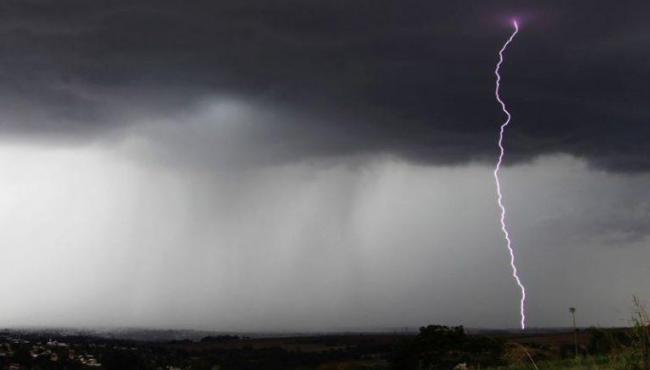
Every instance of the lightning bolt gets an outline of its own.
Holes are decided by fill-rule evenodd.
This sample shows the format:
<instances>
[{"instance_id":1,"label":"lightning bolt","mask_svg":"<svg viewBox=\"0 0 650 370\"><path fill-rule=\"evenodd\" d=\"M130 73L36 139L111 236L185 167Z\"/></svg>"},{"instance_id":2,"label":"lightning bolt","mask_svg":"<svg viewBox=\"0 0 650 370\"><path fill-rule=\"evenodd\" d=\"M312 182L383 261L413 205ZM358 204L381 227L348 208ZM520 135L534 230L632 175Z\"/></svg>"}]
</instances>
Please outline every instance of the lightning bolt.
<instances>
[{"instance_id":1,"label":"lightning bolt","mask_svg":"<svg viewBox=\"0 0 650 370\"><path fill-rule=\"evenodd\" d=\"M505 221L506 217L506 210L502 202L503 198L501 190L499 175L505 152L503 144L504 135L506 127L510 124L511 119L511 115L500 95L500 88L501 78L499 71L504 60L504 53L519 31L517 20L513 20L514 31L503 45L499 52L499 60L494 71L496 78L495 96L497 101L500 105L503 112L506 116L506 120L501 124L498 139L498 145L500 152L494 171L497 195L497 201L500 211L500 223L510 257L510 263L512 270L512 275L521 292L520 307L520 323L522 331L526 326L525 306L526 300L526 294L525 287L521 281L516 264L515 254L509 232Z\"/></svg>"}]
</instances>

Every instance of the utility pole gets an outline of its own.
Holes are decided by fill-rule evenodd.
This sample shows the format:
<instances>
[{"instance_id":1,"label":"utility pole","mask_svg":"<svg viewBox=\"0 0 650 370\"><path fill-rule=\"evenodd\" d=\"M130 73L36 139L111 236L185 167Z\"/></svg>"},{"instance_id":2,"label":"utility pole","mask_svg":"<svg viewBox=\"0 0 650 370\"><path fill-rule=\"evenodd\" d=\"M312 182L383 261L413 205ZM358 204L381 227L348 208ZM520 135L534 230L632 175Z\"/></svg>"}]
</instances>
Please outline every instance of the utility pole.
<instances>
[{"instance_id":1,"label":"utility pole","mask_svg":"<svg viewBox=\"0 0 650 370\"><path fill-rule=\"evenodd\" d=\"M643 337L643 370L650 370L650 361L648 361L648 329L650 328L650 324L646 323L642 323L646 325L641 326Z\"/></svg>"},{"instance_id":2,"label":"utility pole","mask_svg":"<svg viewBox=\"0 0 650 370\"><path fill-rule=\"evenodd\" d=\"M576 310L575 307L570 307L569 310L572 315L573 324L574 338L574 346L575 358L578 358L578 354L577 335L577 331L575 315Z\"/></svg>"}]
</instances>

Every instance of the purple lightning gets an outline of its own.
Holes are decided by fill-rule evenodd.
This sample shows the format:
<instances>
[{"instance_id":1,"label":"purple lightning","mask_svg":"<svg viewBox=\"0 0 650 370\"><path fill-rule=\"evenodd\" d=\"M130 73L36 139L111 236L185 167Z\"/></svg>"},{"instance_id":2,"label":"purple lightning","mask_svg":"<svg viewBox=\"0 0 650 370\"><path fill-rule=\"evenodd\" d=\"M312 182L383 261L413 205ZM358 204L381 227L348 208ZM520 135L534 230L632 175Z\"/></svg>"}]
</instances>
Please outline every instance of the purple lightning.
<instances>
[{"instance_id":1,"label":"purple lightning","mask_svg":"<svg viewBox=\"0 0 650 370\"><path fill-rule=\"evenodd\" d=\"M506 119L500 127L498 141L498 145L500 152L494 172L494 176L496 185L497 197L498 204L500 211L500 219L501 229L503 233L510 256L510 262L512 269L512 275L521 291L520 310L521 322L520 320L521 330L525 329L526 322L525 309L526 293L525 288L520 279L515 261L515 256L510 237L505 221L506 215L506 210L502 202L502 197L499 174L505 151L503 144L504 133L511 120L511 115L500 95L500 87L501 77L499 73L500 68L504 60L503 54L518 32L518 24L516 20L513 20L514 31L499 51L499 60L494 71L496 78L495 96L497 101L500 105L502 110L506 115Z\"/></svg>"}]
</instances>

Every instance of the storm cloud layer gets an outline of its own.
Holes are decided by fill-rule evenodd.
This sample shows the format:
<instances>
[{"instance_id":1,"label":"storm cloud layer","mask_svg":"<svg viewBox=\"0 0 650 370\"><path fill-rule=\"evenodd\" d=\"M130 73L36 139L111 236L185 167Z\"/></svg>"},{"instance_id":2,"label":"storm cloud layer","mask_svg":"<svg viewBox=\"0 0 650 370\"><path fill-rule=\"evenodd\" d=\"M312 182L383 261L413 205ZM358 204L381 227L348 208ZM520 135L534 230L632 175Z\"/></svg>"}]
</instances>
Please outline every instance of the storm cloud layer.
<instances>
[{"instance_id":1,"label":"storm cloud layer","mask_svg":"<svg viewBox=\"0 0 650 370\"><path fill-rule=\"evenodd\" d=\"M184 120L207 101L235 101L254 110L257 120L233 125L247 125L246 141L252 136L258 150L231 154L228 162L282 162L355 154L392 154L412 161L437 164L457 164L494 158L494 129L502 117L493 100L493 70L497 48L509 31L509 17L519 16L523 28L504 65L504 97L510 102L516 122L508 136L510 163L549 153L569 153L604 168L620 171L646 171L650 166L648 147L648 79L650 71L647 18L650 8L647 2L544 1L533 4L529 2L341 1L130 1L5 1L0 7L0 77L2 128L6 137L85 141L106 135L119 136L138 125L176 116L175 125L182 128Z\"/></svg>"},{"instance_id":2,"label":"storm cloud layer","mask_svg":"<svg viewBox=\"0 0 650 370\"><path fill-rule=\"evenodd\" d=\"M504 118L494 98L494 69L499 48L511 32L511 17L518 17L520 29L503 66L503 95L514 117L507 131L502 187L519 268L528 293L528 316L531 327L569 325L567 307L577 307L580 325L626 325L633 294L648 300L650 192L649 107L650 87L650 3L587 1L337 1L7 0L0 2L0 242L2 254L0 326L140 326L235 330L370 330L437 323L485 327L515 327L518 321L518 297L498 219L493 172L497 151L497 130Z\"/></svg>"}]
</instances>

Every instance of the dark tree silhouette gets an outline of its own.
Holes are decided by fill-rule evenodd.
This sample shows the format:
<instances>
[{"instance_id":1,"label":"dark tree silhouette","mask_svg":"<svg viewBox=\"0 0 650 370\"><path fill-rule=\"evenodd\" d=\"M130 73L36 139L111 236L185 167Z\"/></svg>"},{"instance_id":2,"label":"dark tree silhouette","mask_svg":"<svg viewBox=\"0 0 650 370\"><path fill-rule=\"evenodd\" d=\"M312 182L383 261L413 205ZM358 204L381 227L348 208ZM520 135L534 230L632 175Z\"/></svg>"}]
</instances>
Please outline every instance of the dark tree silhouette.
<instances>
[{"instance_id":1,"label":"dark tree silhouette","mask_svg":"<svg viewBox=\"0 0 650 370\"><path fill-rule=\"evenodd\" d=\"M411 339L406 340L396 349L390 363L394 369L410 370L429 369L449 369L460 363L475 364L483 366L496 365L500 364L505 345L500 341L492 338L481 336L470 336L466 334L462 326L452 327L432 325L425 327L421 327L418 335Z\"/></svg>"}]
</instances>

